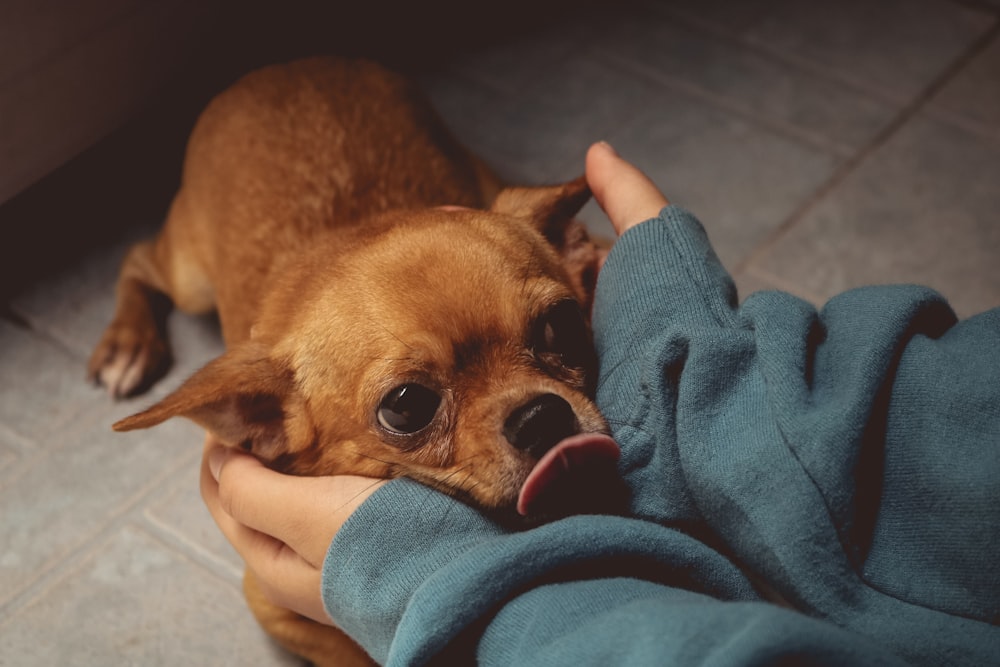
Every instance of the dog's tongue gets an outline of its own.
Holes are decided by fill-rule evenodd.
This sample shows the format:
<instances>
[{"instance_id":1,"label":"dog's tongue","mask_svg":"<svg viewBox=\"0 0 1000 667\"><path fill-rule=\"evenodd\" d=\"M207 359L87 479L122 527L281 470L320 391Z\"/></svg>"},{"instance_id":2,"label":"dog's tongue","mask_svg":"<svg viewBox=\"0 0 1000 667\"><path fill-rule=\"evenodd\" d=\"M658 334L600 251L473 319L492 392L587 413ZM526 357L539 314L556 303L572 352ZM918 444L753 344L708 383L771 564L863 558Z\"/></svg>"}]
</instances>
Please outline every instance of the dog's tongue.
<instances>
[{"instance_id":1,"label":"dog's tongue","mask_svg":"<svg viewBox=\"0 0 1000 667\"><path fill-rule=\"evenodd\" d=\"M577 470L608 466L613 468L620 455L620 449L616 442L609 436L597 433L586 433L569 437L559 442L541 458L529 474L520 491L517 506L517 512L523 516L529 515L540 496L557 481L573 475Z\"/></svg>"}]
</instances>

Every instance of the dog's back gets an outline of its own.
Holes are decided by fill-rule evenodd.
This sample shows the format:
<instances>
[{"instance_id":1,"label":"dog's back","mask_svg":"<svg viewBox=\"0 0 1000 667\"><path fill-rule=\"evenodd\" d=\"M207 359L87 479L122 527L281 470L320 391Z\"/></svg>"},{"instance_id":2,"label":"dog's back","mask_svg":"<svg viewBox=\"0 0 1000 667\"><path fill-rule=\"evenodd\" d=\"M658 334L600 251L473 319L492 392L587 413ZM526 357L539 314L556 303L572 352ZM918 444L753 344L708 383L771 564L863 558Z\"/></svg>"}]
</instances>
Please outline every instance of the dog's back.
<instances>
[{"instance_id":1,"label":"dog's back","mask_svg":"<svg viewBox=\"0 0 1000 667\"><path fill-rule=\"evenodd\" d=\"M169 256L168 289L180 309L198 313L217 307L227 345L247 337L260 295L274 267L290 260L321 231L333 226L348 226L373 213L391 209L451 204L482 208L495 196L496 186L488 172L455 141L413 84L371 62L317 58L264 68L251 73L214 99L199 119L189 142L182 182L159 242Z\"/></svg>"}]
</instances>

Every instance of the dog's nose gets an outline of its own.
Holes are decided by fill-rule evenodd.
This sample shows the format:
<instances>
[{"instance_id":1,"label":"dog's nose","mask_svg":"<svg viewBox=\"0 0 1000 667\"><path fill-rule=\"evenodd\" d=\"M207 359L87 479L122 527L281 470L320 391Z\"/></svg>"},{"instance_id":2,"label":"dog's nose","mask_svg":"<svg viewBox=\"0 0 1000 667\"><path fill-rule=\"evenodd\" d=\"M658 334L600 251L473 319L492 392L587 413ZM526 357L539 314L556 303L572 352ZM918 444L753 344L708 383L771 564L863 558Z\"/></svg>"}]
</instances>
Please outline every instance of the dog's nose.
<instances>
[{"instance_id":1,"label":"dog's nose","mask_svg":"<svg viewBox=\"0 0 1000 667\"><path fill-rule=\"evenodd\" d=\"M555 394L543 394L531 400L513 411L504 423L503 434L515 448L525 451L534 457L539 458L563 439L578 433L579 427L574 411L567 401Z\"/></svg>"}]
</instances>

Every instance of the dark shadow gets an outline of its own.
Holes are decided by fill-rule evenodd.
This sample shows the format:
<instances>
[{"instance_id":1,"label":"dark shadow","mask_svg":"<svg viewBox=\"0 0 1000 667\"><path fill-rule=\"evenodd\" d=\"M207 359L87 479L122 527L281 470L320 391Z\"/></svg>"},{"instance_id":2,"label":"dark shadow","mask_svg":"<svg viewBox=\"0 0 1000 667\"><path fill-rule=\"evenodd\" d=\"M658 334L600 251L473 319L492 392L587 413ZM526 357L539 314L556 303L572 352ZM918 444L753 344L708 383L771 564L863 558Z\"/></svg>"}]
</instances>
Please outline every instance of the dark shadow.
<instances>
[{"instance_id":1,"label":"dark shadow","mask_svg":"<svg viewBox=\"0 0 1000 667\"><path fill-rule=\"evenodd\" d=\"M244 73L262 65L315 54L333 54L374 58L404 73L417 74L457 60L465 53L544 30L585 12L586 3L571 3L563 0L513 1L489 4L435 0L428 2L323 2L316 0L293 0L281 2L226 2L194 58L139 115L108 137L0 207L0 318L10 314L9 300L31 284L121 237L123 231L139 223L159 223L178 185L185 141L198 114L212 96Z\"/></svg>"}]
</instances>

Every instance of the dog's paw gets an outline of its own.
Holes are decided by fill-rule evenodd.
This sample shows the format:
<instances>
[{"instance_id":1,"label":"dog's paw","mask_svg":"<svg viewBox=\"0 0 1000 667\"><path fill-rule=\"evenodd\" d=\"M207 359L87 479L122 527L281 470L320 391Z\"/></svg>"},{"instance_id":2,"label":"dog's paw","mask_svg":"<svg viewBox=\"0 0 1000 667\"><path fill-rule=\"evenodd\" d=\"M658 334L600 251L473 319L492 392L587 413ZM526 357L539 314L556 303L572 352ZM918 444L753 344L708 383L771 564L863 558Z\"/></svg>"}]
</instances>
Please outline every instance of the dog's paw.
<instances>
[{"instance_id":1,"label":"dog's paw","mask_svg":"<svg viewBox=\"0 0 1000 667\"><path fill-rule=\"evenodd\" d=\"M171 356L166 342L157 330L113 323L108 328L92 354L88 366L88 379L98 385L104 386L113 398L123 398L143 392L166 373L171 363Z\"/></svg>"}]
</instances>

